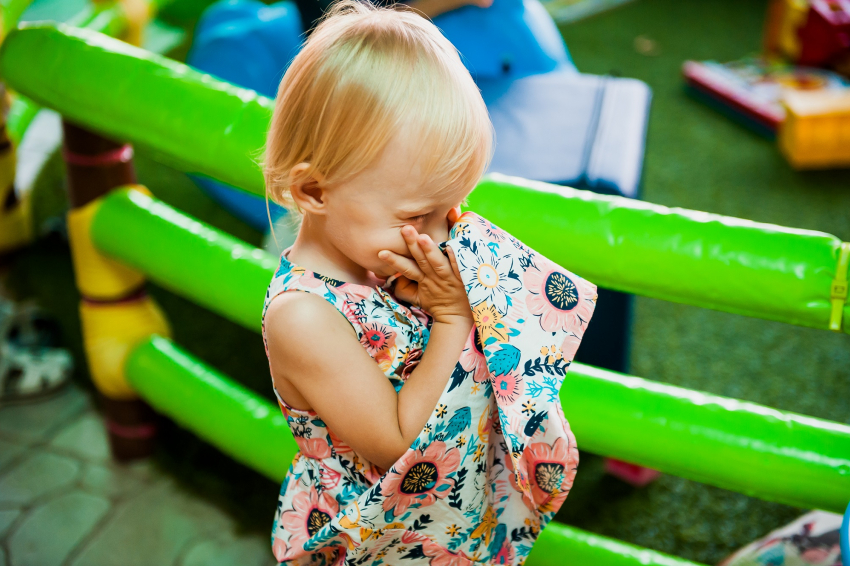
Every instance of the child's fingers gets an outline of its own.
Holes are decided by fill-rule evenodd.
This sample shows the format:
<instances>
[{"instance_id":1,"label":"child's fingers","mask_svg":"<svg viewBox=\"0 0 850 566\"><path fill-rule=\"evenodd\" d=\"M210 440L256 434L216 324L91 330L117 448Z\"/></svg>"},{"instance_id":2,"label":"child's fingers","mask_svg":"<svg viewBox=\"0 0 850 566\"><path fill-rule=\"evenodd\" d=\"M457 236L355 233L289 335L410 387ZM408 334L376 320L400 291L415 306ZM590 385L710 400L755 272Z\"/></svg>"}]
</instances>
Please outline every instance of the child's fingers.
<instances>
[{"instance_id":1,"label":"child's fingers","mask_svg":"<svg viewBox=\"0 0 850 566\"><path fill-rule=\"evenodd\" d=\"M419 268L416 262L387 250L383 250L378 253L378 257L389 265L395 270L408 279L415 281L420 281L424 278L424 274Z\"/></svg>"},{"instance_id":2,"label":"child's fingers","mask_svg":"<svg viewBox=\"0 0 850 566\"><path fill-rule=\"evenodd\" d=\"M451 271L451 267L447 259L440 251L438 247L428 235L420 235L418 239L420 247L422 248L425 257L434 273L441 278L447 277Z\"/></svg>"},{"instance_id":3,"label":"child's fingers","mask_svg":"<svg viewBox=\"0 0 850 566\"><path fill-rule=\"evenodd\" d=\"M435 274L431 265L420 245L419 238L420 236L414 227L410 226L406 226L402 228L402 234L414 259L418 265L420 271L426 276L434 278Z\"/></svg>"}]
</instances>

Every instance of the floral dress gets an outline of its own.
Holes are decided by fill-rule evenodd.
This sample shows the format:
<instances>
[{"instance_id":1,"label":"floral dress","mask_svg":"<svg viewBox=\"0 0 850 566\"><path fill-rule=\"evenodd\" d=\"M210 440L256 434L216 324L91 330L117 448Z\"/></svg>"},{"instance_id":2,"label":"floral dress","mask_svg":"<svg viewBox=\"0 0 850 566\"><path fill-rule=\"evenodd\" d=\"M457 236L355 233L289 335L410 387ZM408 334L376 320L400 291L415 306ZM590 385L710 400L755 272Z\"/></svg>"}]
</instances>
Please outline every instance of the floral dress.
<instances>
[{"instance_id":1,"label":"floral dress","mask_svg":"<svg viewBox=\"0 0 850 566\"><path fill-rule=\"evenodd\" d=\"M467 211L453 226L447 245L454 250L476 323L430 418L407 452L388 470L382 470L341 441L314 412L291 408L274 392L299 448L282 485L272 533L272 546L276 559L285 565L336 565L461 566L477 564L523 564L540 532L559 509L571 487L578 463L577 446L561 409L559 390L596 305L596 287L544 258L480 216ZM286 291L316 293L335 307L351 323L361 343L397 390L401 389L427 345L431 320L425 311L398 302L388 289L347 283L313 273L288 261L284 253L266 294L263 318L273 298Z\"/></svg>"}]
</instances>

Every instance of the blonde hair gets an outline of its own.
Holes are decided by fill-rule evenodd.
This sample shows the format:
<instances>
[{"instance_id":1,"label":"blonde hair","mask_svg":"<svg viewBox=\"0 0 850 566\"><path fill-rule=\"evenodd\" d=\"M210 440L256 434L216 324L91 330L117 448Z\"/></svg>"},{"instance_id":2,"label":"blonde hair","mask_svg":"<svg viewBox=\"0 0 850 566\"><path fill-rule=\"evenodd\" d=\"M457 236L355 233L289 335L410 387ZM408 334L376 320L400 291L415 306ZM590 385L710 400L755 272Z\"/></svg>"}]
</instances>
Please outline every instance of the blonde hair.
<instances>
[{"instance_id":1,"label":"blonde hair","mask_svg":"<svg viewBox=\"0 0 850 566\"><path fill-rule=\"evenodd\" d=\"M335 4L295 57L281 81L265 149L264 172L267 193L275 202L291 208L289 185L317 173L329 185L352 178L375 161L390 139L405 127L421 139L421 158L430 186L437 190L460 183L471 189L487 168L492 153L493 129L479 90L459 58L458 52L431 22L410 11L376 7L356 0L344 0ZM303 162L310 164L302 179L290 179L291 167Z\"/></svg>"}]
</instances>

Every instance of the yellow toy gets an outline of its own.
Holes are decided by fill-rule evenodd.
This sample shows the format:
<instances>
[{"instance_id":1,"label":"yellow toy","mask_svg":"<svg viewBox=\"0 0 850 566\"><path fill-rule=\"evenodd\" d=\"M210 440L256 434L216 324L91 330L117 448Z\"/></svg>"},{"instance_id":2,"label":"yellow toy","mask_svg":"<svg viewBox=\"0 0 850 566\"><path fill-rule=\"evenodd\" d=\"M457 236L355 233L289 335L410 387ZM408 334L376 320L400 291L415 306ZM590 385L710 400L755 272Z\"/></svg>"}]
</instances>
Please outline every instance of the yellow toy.
<instances>
[{"instance_id":1,"label":"yellow toy","mask_svg":"<svg viewBox=\"0 0 850 566\"><path fill-rule=\"evenodd\" d=\"M793 91L787 93L783 100L786 111L786 118L780 127L778 138L780 150L794 168L798 169L844 167L850 166L850 94L845 92L823 91Z\"/></svg>"}]
</instances>

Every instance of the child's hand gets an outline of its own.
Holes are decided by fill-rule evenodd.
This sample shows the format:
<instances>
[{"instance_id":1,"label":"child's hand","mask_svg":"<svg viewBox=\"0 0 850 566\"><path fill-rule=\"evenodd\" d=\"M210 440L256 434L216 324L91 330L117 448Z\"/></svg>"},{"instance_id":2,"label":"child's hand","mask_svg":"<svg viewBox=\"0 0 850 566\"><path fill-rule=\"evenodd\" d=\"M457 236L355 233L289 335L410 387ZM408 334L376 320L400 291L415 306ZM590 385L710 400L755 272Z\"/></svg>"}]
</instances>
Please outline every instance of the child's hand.
<instances>
[{"instance_id":1,"label":"child's hand","mask_svg":"<svg viewBox=\"0 0 850 566\"><path fill-rule=\"evenodd\" d=\"M412 260L387 250L382 251L377 255L401 274L395 285L395 294L400 299L419 306L429 312L437 322L456 322L458 318L472 321L472 316L467 297L452 250L448 247L448 257L444 256L428 235L420 235L413 226L403 226L401 232L414 259Z\"/></svg>"}]
</instances>

